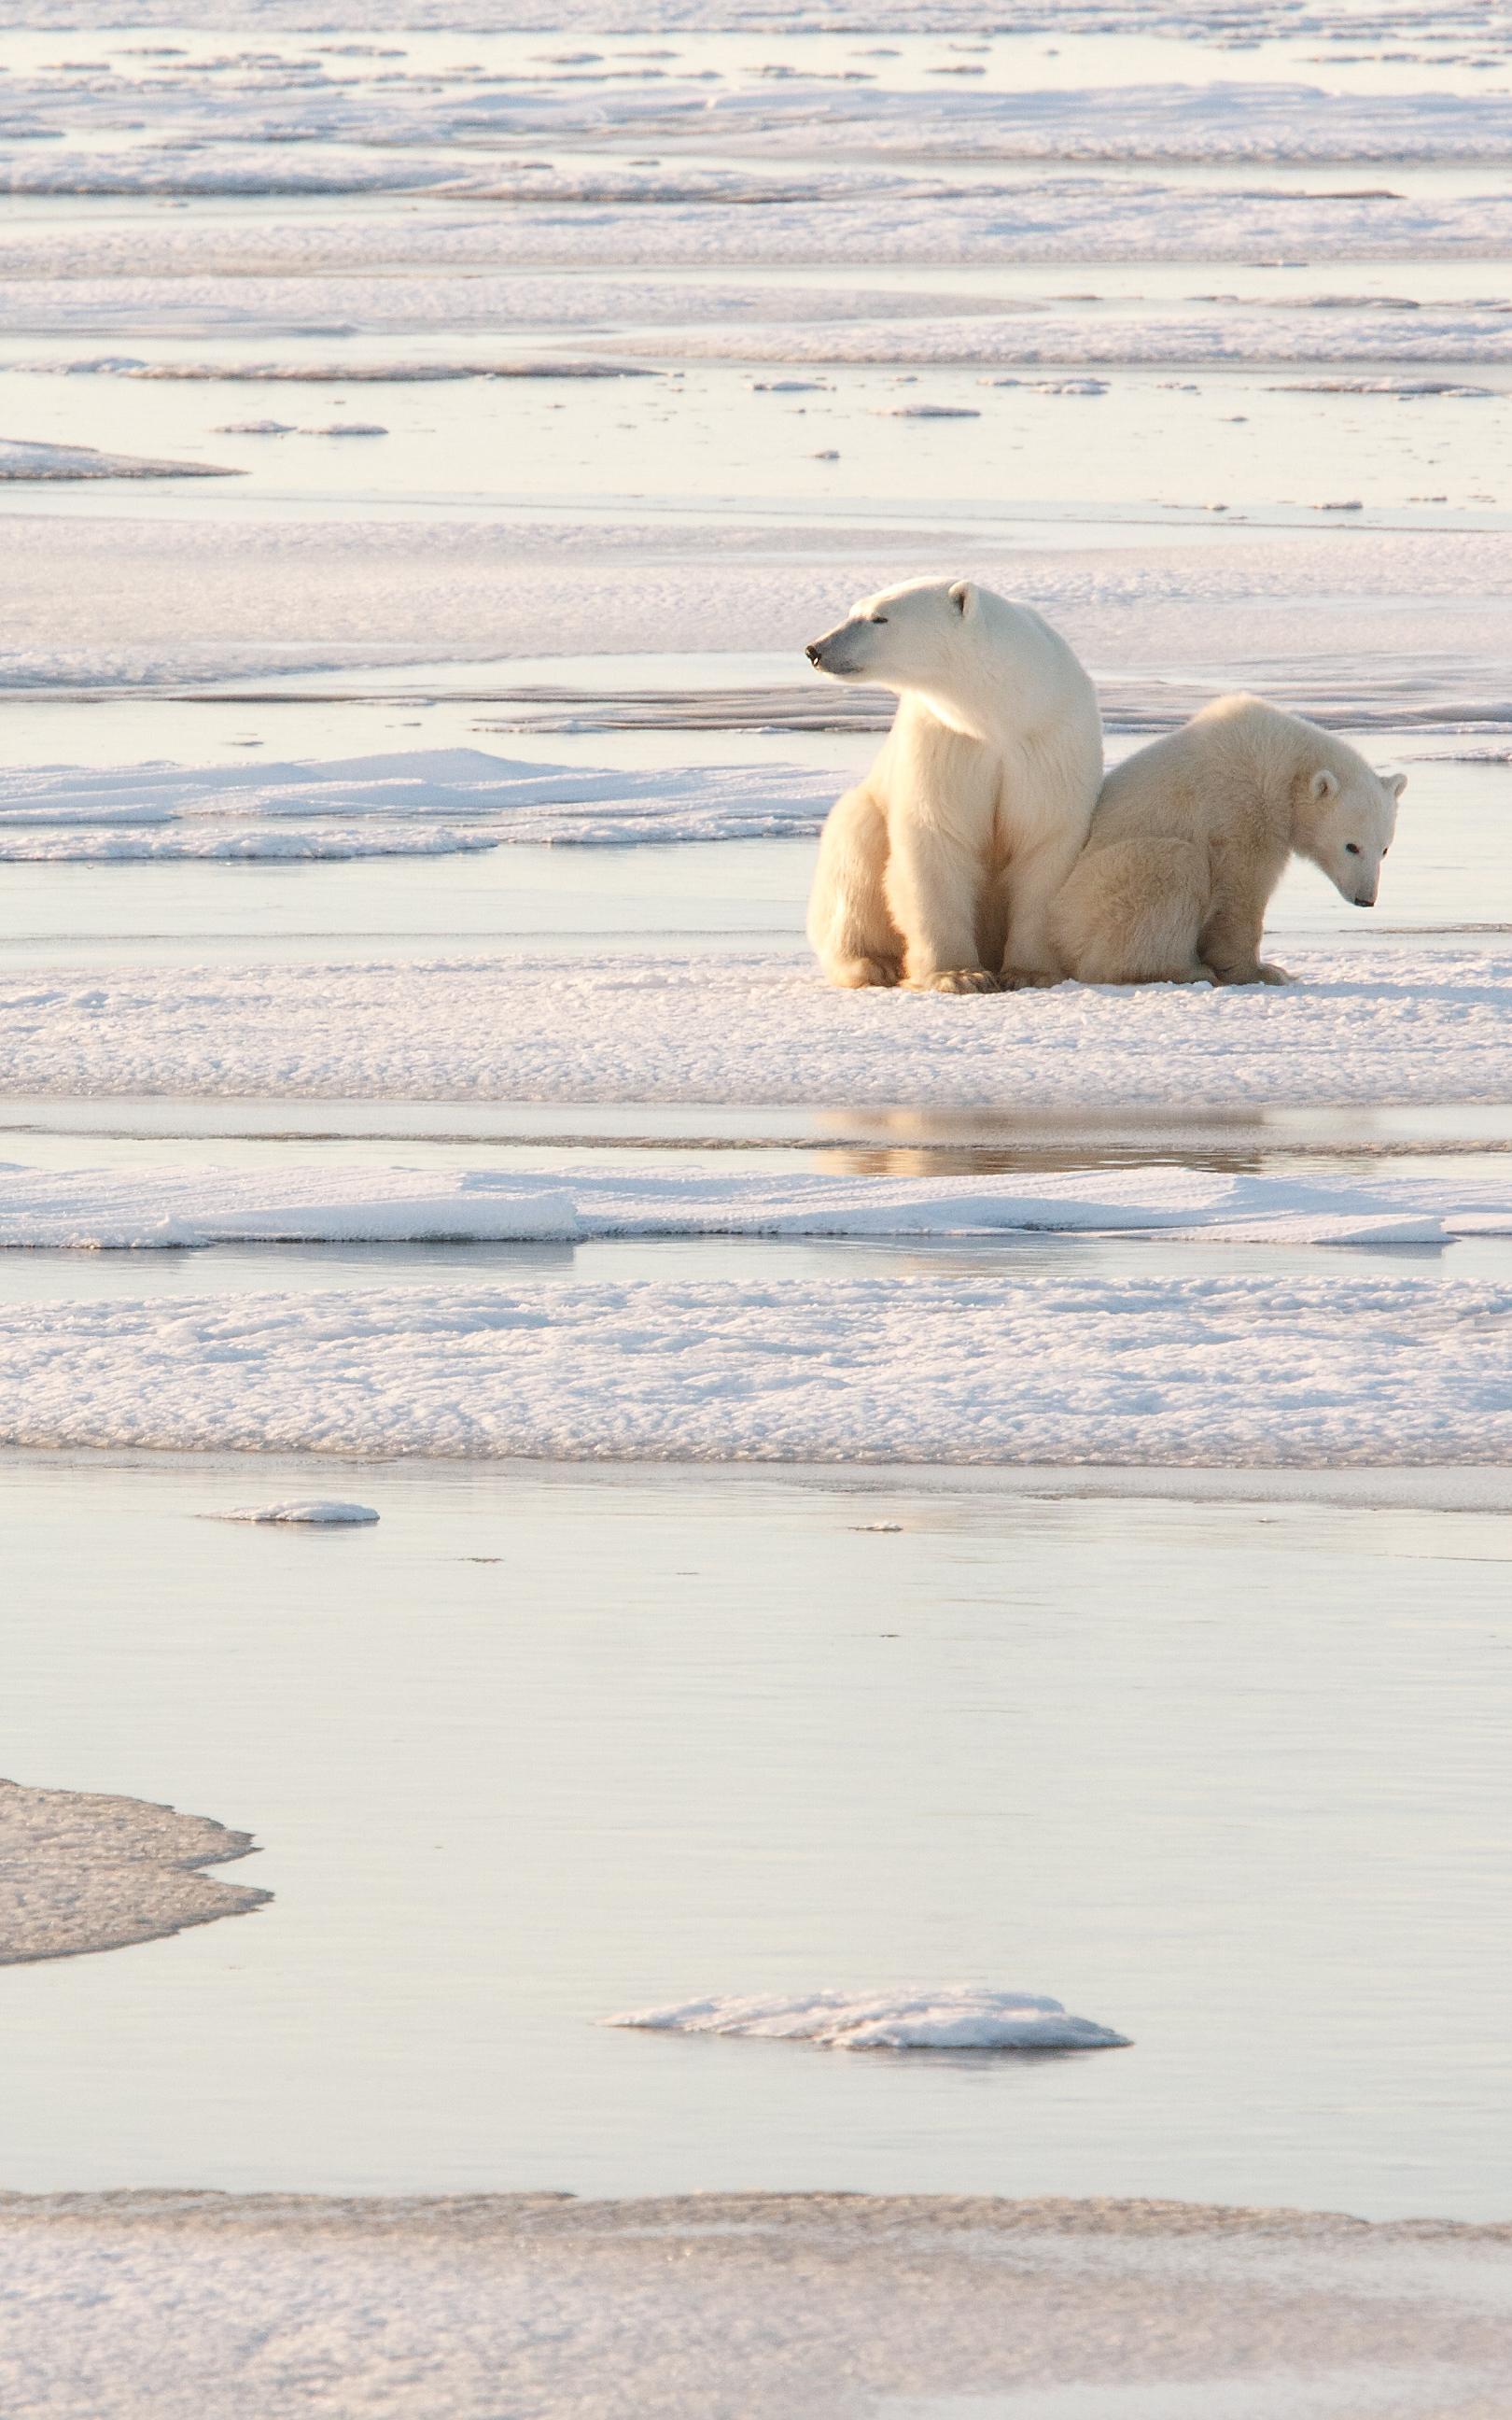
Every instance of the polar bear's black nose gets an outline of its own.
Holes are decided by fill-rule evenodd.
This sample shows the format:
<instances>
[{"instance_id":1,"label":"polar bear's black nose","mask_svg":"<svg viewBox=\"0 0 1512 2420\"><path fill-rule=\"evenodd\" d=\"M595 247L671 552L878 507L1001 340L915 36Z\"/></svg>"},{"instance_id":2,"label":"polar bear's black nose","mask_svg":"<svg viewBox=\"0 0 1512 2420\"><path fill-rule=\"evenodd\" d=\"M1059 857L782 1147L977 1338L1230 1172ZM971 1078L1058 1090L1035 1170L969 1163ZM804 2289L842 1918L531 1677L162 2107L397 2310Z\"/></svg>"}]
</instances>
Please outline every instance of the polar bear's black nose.
<instances>
[{"instance_id":1,"label":"polar bear's black nose","mask_svg":"<svg viewBox=\"0 0 1512 2420\"><path fill-rule=\"evenodd\" d=\"M823 651L822 643L814 643L807 645L805 651L807 658L811 664L817 667L821 664Z\"/></svg>"}]
</instances>

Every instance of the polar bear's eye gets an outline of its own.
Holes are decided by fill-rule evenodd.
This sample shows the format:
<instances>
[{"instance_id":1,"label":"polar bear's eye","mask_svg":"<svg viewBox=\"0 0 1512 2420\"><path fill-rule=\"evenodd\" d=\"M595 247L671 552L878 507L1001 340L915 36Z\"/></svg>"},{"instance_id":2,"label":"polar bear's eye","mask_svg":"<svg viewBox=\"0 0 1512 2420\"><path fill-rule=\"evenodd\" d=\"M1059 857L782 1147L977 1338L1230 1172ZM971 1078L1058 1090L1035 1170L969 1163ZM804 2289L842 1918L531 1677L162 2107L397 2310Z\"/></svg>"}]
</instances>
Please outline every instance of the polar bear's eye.
<instances>
[{"instance_id":1,"label":"polar bear's eye","mask_svg":"<svg viewBox=\"0 0 1512 2420\"><path fill-rule=\"evenodd\" d=\"M1351 842L1346 845L1346 853L1356 856L1362 853L1358 845Z\"/></svg>"},{"instance_id":2,"label":"polar bear's eye","mask_svg":"<svg viewBox=\"0 0 1512 2420\"><path fill-rule=\"evenodd\" d=\"M873 624L879 625L886 624L888 617L882 614L873 614L868 618Z\"/></svg>"}]
</instances>

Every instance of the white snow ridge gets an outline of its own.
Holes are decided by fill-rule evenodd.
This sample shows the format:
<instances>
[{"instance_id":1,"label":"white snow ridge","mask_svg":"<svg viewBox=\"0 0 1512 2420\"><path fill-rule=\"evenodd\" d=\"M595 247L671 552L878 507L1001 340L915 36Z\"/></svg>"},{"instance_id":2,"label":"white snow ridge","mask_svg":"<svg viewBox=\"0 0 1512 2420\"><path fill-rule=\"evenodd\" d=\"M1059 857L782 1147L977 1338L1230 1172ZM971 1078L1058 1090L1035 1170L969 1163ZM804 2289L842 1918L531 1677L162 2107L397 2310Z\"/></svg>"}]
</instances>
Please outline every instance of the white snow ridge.
<instances>
[{"instance_id":1,"label":"white snow ridge","mask_svg":"<svg viewBox=\"0 0 1512 2420\"><path fill-rule=\"evenodd\" d=\"M1045 1996L980 1985L909 1987L871 1995L831 1989L797 1995L717 1996L684 2004L619 2014L603 2021L608 2026L803 2041L836 2049L964 2050L1001 2052L1090 2050L1131 2046L1127 2037L1067 2011L1060 2001Z\"/></svg>"}]
</instances>

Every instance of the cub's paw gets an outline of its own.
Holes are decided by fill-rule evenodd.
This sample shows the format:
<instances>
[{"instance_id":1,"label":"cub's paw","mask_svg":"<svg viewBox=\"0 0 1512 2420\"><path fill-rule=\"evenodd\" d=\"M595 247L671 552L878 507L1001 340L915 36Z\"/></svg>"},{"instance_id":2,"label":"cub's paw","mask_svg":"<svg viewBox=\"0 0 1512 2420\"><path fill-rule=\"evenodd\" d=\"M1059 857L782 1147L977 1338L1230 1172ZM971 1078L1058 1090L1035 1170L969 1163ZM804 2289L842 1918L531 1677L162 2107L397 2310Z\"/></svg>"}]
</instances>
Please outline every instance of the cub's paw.
<instances>
[{"instance_id":1,"label":"cub's paw","mask_svg":"<svg viewBox=\"0 0 1512 2420\"><path fill-rule=\"evenodd\" d=\"M986 970L979 967L943 970L910 979L910 988L957 995L987 993L998 989L997 979Z\"/></svg>"},{"instance_id":2,"label":"cub's paw","mask_svg":"<svg viewBox=\"0 0 1512 2420\"><path fill-rule=\"evenodd\" d=\"M836 986L851 988L872 987L895 987L901 983L902 971L899 962L878 958L862 956L837 963L827 970L830 983Z\"/></svg>"},{"instance_id":3,"label":"cub's paw","mask_svg":"<svg viewBox=\"0 0 1512 2420\"><path fill-rule=\"evenodd\" d=\"M1055 986L1064 980L1060 975L1039 970L1022 970L1005 967L999 979L1002 990L1011 991L1032 988L1047 988Z\"/></svg>"},{"instance_id":4,"label":"cub's paw","mask_svg":"<svg viewBox=\"0 0 1512 2420\"><path fill-rule=\"evenodd\" d=\"M1257 978L1260 983L1271 985L1288 985L1298 980L1291 972L1275 963L1260 962L1257 969Z\"/></svg>"}]
</instances>

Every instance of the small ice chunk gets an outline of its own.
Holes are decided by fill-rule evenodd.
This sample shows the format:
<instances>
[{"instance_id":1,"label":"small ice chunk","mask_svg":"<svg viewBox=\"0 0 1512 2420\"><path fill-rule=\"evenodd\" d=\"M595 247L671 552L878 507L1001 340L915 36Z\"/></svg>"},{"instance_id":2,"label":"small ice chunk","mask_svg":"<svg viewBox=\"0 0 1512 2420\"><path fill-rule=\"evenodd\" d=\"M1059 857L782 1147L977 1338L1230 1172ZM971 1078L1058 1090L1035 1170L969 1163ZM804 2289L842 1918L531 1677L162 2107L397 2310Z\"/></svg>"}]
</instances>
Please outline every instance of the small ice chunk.
<instances>
[{"instance_id":1,"label":"small ice chunk","mask_svg":"<svg viewBox=\"0 0 1512 2420\"><path fill-rule=\"evenodd\" d=\"M880 408L878 416L903 417L924 420L948 419L951 420L980 417L980 410L968 407L955 407L927 403L920 403Z\"/></svg>"},{"instance_id":2,"label":"small ice chunk","mask_svg":"<svg viewBox=\"0 0 1512 2420\"><path fill-rule=\"evenodd\" d=\"M303 427L297 433L324 437L358 437L370 438L386 436L390 431L382 425L353 422Z\"/></svg>"},{"instance_id":3,"label":"small ice chunk","mask_svg":"<svg viewBox=\"0 0 1512 2420\"><path fill-rule=\"evenodd\" d=\"M1068 2012L1058 2000L1002 1988L954 1985L907 1988L868 1995L830 1989L799 1995L717 1996L693 2002L619 2014L602 2021L612 2027L799 2040L840 2049L1065 2051L1129 2046L1128 2038Z\"/></svg>"},{"instance_id":4,"label":"small ice chunk","mask_svg":"<svg viewBox=\"0 0 1512 2420\"><path fill-rule=\"evenodd\" d=\"M360 1502L339 1499L288 1499L260 1506L236 1508L211 1517L231 1521L263 1525L369 1526L379 1521L378 1512Z\"/></svg>"},{"instance_id":5,"label":"small ice chunk","mask_svg":"<svg viewBox=\"0 0 1512 2420\"><path fill-rule=\"evenodd\" d=\"M271 436L291 433L293 424L285 424L270 417L236 423L221 425L214 433L240 435L263 435Z\"/></svg>"}]
</instances>

